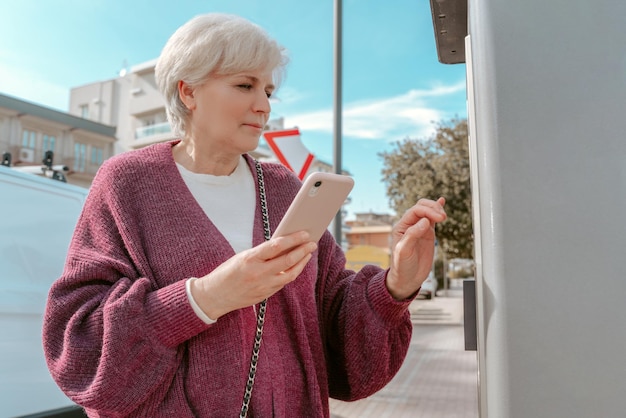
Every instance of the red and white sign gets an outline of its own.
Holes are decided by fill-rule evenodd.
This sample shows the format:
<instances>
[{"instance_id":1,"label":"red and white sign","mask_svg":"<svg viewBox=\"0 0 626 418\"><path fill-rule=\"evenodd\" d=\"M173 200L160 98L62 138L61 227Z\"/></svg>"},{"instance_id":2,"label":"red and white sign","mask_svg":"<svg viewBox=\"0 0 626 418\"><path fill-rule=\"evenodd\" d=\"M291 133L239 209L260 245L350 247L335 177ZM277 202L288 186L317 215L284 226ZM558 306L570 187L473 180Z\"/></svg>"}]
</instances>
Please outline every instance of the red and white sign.
<instances>
[{"instance_id":1,"label":"red and white sign","mask_svg":"<svg viewBox=\"0 0 626 418\"><path fill-rule=\"evenodd\" d=\"M314 159L314 155L305 147L301 140L298 128L279 131L269 131L262 133L268 144L280 162L292 171L297 174L300 179L303 180Z\"/></svg>"}]
</instances>

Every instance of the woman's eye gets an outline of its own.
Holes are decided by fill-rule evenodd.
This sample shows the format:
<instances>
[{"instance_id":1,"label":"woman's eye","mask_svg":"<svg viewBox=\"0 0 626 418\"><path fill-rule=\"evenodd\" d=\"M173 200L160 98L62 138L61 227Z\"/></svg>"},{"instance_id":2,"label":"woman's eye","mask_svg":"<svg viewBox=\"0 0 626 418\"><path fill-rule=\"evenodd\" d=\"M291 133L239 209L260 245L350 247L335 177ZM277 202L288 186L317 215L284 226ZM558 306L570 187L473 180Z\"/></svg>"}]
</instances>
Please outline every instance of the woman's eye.
<instances>
[{"instance_id":1,"label":"woman's eye","mask_svg":"<svg viewBox=\"0 0 626 418\"><path fill-rule=\"evenodd\" d=\"M252 89L252 85L250 84L241 84L237 86L239 87L246 90L250 90Z\"/></svg>"},{"instance_id":2,"label":"woman's eye","mask_svg":"<svg viewBox=\"0 0 626 418\"><path fill-rule=\"evenodd\" d=\"M272 92L270 92L266 91L267 98L271 98L272 96Z\"/></svg>"}]
</instances>

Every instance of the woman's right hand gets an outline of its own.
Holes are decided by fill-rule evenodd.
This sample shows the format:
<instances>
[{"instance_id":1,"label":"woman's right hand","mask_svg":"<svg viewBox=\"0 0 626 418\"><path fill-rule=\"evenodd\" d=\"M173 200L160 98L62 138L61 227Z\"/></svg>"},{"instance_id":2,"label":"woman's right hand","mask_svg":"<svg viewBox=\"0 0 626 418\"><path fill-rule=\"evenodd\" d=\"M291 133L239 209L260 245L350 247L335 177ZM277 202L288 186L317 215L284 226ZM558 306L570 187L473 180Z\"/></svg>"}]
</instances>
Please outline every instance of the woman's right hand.
<instances>
[{"instance_id":1,"label":"woman's right hand","mask_svg":"<svg viewBox=\"0 0 626 418\"><path fill-rule=\"evenodd\" d=\"M317 244L311 241L306 231L301 231L286 236L273 238L255 247L237 254L206 275L193 281L191 287L191 294L196 302L206 315L215 320L229 312L258 303L272 295L297 278L311 257L311 253L316 250Z\"/></svg>"}]
</instances>

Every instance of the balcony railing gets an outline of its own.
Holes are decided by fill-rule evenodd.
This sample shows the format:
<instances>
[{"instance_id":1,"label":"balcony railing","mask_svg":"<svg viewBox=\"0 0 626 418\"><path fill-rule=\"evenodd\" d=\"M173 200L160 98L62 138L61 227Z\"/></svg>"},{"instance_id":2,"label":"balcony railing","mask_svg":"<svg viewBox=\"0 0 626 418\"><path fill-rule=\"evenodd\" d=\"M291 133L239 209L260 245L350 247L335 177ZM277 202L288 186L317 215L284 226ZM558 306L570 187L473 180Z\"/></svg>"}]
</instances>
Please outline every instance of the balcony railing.
<instances>
[{"instance_id":1,"label":"balcony railing","mask_svg":"<svg viewBox=\"0 0 626 418\"><path fill-rule=\"evenodd\" d=\"M168 122L163 122L157 124L145 126L136 129L135 134L135 139L140 139L160 134L167 133L171 133L171 128Z\"/></svg>"}]
</instances>

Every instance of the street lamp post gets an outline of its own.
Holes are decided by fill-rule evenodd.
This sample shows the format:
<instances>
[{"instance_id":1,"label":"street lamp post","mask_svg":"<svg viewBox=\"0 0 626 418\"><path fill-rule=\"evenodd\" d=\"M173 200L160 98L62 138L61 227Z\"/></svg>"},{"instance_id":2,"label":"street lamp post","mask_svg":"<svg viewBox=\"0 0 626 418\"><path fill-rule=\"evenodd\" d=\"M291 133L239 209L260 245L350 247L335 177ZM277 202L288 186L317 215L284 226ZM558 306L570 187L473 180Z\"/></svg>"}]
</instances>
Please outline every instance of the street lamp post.
<instances>
[{"instance_id":1,"label":"street lamp post","mask_svg":"<svg viewBox=\"0 0 626 418\"><path fill-rule=\"evenodd\" d=\"M333 143L334 147L334 156L333 158L334 172L338 174L342 174L342 0L334 0L334 110L333 114L334 120ZM342 214L340 209L335 217L334 228L334 236L336 241L341 245L342 237Z\"/></svg>"}]
</instances>

